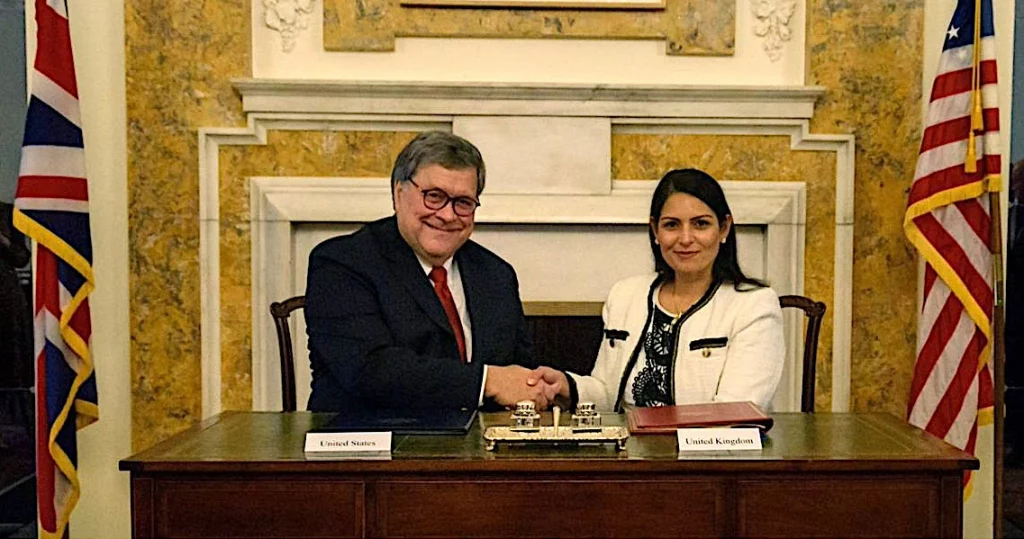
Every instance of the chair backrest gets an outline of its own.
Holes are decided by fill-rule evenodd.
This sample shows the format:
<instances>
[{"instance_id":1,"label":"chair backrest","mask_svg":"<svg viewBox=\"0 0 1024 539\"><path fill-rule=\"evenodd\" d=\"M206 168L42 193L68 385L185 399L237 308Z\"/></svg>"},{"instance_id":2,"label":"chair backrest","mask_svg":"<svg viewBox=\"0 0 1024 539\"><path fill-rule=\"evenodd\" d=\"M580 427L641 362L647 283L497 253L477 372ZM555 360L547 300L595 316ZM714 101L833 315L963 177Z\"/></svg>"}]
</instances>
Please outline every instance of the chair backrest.
<instances>
[{"instance_id":1,"label":"chair backrest","mask_svg":"<svg viewBox=\"0 0 1024 539\"><path fill-rule=\"evenodd\" d=\"M781 308L797 308L802 310L807 319L804 343L802 384L801 403L801 412L814 412L814 401L816 374L816 367L818 340L823 318L826 311L826 305L822 303L803 296L795 295L785 295L779 297Z\"/></svg>"},{"instance_id":2,"label":"chair backrest","mask_svg":"<svg viewBox=\"0 0 1024 539\"><path fill-rule=\"evenodd\" d=\"M296 296L280 302L273 302L270 306L270 311L275 324L279 348L280 362L282 405L283 411L289 412L296 411L296 397L294 357L289 321L292 312L305 307L305 296Z\"/></svg>"}]
</instances>

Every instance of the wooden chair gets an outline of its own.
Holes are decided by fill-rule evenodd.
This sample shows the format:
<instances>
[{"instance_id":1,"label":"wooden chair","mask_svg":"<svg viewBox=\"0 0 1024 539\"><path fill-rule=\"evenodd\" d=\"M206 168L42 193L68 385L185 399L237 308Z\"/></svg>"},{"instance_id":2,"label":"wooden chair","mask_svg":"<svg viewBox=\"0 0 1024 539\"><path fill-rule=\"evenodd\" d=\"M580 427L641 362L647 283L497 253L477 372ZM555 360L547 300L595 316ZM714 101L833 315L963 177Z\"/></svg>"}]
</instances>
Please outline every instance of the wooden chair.
<instances>
[{"instance_id":1,"label":"wooden chair","mask_svg":"<svg viewBox=\"0 0 1024 539\"><path fill-rule=\"evenodd\" d=\"M814 401L816 374L816 365L818 340L823 318L827 308L825 304L803 296L795 295L787 295L779 297L781 308L796 308L802 310L807 319L804 343L803 366L801 405L801 412L809 413L814 411Z\"/></svg>"},{"instance_id":2,"label":"wooden chair","mask_svg":"<svg viewBox=\"0 0 1024 539\"><path fill-rule=\"evenodd\" d=\"M280 302L273 302L270 306L270 312L274 320L279 347L281 382L282 406L283 412L296 412L296 397L294 357L291 334L289 323L291 314L295 310L305 308L305 296L296 296Z\"/></svg>"}]
</instances>

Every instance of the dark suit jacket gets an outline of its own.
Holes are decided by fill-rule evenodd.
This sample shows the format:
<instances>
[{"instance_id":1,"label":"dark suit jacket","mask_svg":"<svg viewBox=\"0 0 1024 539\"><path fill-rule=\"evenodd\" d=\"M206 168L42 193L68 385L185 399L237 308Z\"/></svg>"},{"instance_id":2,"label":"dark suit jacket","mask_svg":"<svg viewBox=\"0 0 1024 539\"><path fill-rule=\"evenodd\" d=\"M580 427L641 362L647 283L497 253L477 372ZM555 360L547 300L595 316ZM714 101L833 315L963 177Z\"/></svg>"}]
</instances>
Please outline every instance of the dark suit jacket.
<instances>
[{"instance_id":1,"label":"dark suit jacket","mask_svg":"<svg viewBox=\"0 0 1024 539\"><path fill-rule=\"evenodd\" d=\"M472 330L472 363L461 363L456 340L443 308L412 249L399 234L394 216L370 223L351 235L333 238L318 245L310 254L305 307L312 374L312 391L308 405L310 411L335 411L358 408L476 407L481 391L483 366L516 364L533 367L516 275L511 265L475 242L467 241L455 254L463 284Z\"/></svg>"}]
</instances>

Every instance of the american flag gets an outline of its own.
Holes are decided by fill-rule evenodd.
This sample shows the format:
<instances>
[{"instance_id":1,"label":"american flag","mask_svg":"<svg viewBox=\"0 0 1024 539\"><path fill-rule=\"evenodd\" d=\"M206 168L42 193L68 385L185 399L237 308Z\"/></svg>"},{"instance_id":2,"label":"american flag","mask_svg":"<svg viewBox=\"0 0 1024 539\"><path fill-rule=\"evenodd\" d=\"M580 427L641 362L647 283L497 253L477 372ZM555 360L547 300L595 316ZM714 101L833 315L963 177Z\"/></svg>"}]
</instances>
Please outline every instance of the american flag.
<instances>
[{"instance_id":1,"label":"american flag","mask_svg":"<svg viewBox=\"0 0 1024 539\"><path fill-rule=\"evenodd\" d=\"M918 327L918 352L908 406L908 421L964 450L975 453L979 424L991 422L994 399L991 360L994 302L993 265L990 235L992 228L989 193L999 190L1001 161L998 140L999 124L996 53L991 0L959 0L947 31L937 73L932 90L914 181L911 187L904 224L906 235L925 261L922 309Z\"/></svg>"},{"instance_id":2,"label":"american flag","mask_svg":"<svg viewBox=\"0 0 1024 539\"><path fill-rule=\"evenodd\" d=\"M91 325L88 296L94 288L87 185L79 102L65 0L36 0L37 45L15 203L14 222L16 227L36 242L34 312L36 379L37 494L40 538L62 538L80 493L77 465L76 431L98 419L97 390L90 351Z\"/></svg>"}]
</instances>

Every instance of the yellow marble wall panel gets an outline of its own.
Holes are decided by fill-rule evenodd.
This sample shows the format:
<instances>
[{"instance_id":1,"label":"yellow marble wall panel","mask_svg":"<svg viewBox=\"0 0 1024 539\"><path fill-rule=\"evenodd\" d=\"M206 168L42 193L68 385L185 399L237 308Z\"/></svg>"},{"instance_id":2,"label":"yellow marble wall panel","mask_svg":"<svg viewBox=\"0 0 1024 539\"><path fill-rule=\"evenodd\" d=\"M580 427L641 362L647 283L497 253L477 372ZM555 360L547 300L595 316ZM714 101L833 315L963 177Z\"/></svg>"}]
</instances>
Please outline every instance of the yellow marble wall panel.
<instances>
[{"instance_id":1,"label":"yellow marble wall panel","mask_svg":"<svg viewBox=\"0 0 1024 539\"><path fill-rule=\"evenodd\" d=\"M389 177L395 157L416 134L411 132L270 131L265 146L223 146L220 151L220 239L222 375L222 404L225 409L240 410L251 409L252 402L251 335L252 320L251 287L251 244L249 188L249 178L261 176L276 177ZM269 306L256 306L260 313L266 313Z\"/></svg>"},{"instance_id":2,"label":"yellow marble wall panel","mask_svg":"<svg viewBox=\"0 0 1024 539\"><path fill-rule=\"evenodd\" d=\"M417 133L407 132L362 131L358 132L317 131L270 131L265 146L225 146L221 148L220 205L221 219L247 221L249 217L248 178L257 176L330 177L390 177L391 167L397 154Z\"/></svg>"},{"instance_id":3,"label":"yellow marble wall panel","mask_svg":"<svg viewBox=\"0 0 1024 539\"><path fill-rule=\"evenodd\" d=\"M671 55L733 55L735 46L735 18L736 2L732 0L665 0L665 10L507 9L482 9L402 6L399 0L324 0L324 48L330 51L393 51L395 37L544 38L644 39L665 39L667 53Z\"/></svg>"},{"instance_id":4,"label":"yellow marble wall panel","mask_svg":"<svg viewBox=\"0 0 1024 539\"><path fill-rule=\"evenodd\" d=\"M251 243L250 224L247 218L243 221L232 220L221 222L219 229L220 233L221 313L221 391L222 409L227 410L252 410L251 350L252 320L250 279Z\"/></svg>"},{"instance_id":5,"label":"yellow marble wall panel","mask_svg":"<svg viewBox=\"0 0 1024 539\"><path fill-rule=\"evenodd\" d=\"M831 305L833 296L835 241L835 156L834 152L796 151L790 149L790 136L675 135L618 134L612 136L612 176L617 179L634 180L656 180L673 168L698 168L723 181L790 181L805 182L807 187L807 226L805 239L804 294ZM832 316L830 311L825 318L819 342L816 394L816 409L826 410L831 408Z\"/></svg>"},{"instance_id":6,"label":"yellow marble wall panel","mask_svg":"<svg viewBox=\"0 0 1024 539\"><path fill-rule=\"evenodd\" d=\"M174 434L199 417L201 384L196 365L200 352L200 333L197 316L199 292L198 267L198 228L196 219L191 216L151 216L133 221L129 238L134 252L130 262L132 290L138 293L131 301L131 338L132 418L134 438L143 447Z\"/></svg>"},{"instance_id":7,"label":"yellow marble wall panel","mask_svg":"<svg viewBox=\"0 0 1024 539\"><path fill-rule=\"evenodd\" d=\"M808 84L822 85L828 90L819 102L811 126L814 133L851 133L857 136L855 202L852 353L852 409L888 412L904 415L915 355L917 268L915 257L901 230L907 190L912 182L920 136L923 0L881 0L869 2L836 2L828 0L808 0L807 48Z\"/></svg>"},{"instance_id":8,"label":"yellow marble wall panel","mask_svg":"<svg viewBox=\"0 0 1024 539\"><path fill-rule=\"evenodd\" d=\"M127 0L125 4L125 49L129 223L131 354L133 448L138 451L201 420L200 299L197 128L207 126L242 125L241 103L229 80L250 75L250 1L213 0L204 2L168 2L152 0Z\"/></svg>"},{"instance_id":9,"label":"yellow marble wall panel","mask_svg":"<svg viewBox=\"0 0 1024 539\"><path fill-rule=\"evenodd\" d=\"M807 181L807 203L804 275L805 295L828 305L819 341L815 398L815 409L821 411L832 410L832 355L835 306L834 302L835 228L835 154L829 152L811 153L818 156L814 166L806 168L806 172L819 181ZM793 152L795 156L812 152Z\"/></svg>"},{"instance_id":10,"label":"yellow marble wall panel","mask_svg":"<svg viewBox=\"0 0 1024 539\"><path fill-rule=\"evenodd\" d=\"M129 168L128 212L130 224L140 219L160 215L171 215L186 216L197 215L196 209L198 202L198 176L195 164L168 157L178 155L196 154L196 136L187 136L189 129L170 125L168 130L178 131L174 136L154 133L150 126L163 122L185 122L185 118L166 118L161 112L147 108L145 102L136 102L138 117L129 120L128 132ZM128 109L130 115L134 107L129 101Z\"/></svg>"}]
</instances>

